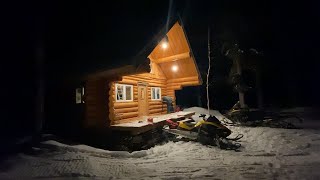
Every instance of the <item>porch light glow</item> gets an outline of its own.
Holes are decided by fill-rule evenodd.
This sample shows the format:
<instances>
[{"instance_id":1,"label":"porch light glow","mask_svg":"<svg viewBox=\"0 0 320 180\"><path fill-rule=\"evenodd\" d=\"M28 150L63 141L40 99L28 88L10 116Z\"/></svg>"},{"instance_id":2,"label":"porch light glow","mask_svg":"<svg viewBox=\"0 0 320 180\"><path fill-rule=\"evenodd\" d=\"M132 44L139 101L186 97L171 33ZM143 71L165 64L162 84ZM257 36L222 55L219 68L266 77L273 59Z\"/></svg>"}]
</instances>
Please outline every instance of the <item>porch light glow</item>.
<instances>
[{"instance_id":1,"label":"porch light glow","mask_svg":"<svg viewBox=\"0 0 320 180\"><path fill-rule=\"evenodd\" d=\"M163 41L161 45L162 49L167 49L168 45L168 44L165 40L164 43Z\"/></svg>"},{"instance_id":2,"label":"porch light glow","mask_svg":"<svg viewBox=\"0 0 320 180\"><path fill-rule=\"evenodd\" d=\"M177 65L173 65L172 67L172 71L175 72L179 71L178 70L178 66Z\"/></svg>"}]
</instances>

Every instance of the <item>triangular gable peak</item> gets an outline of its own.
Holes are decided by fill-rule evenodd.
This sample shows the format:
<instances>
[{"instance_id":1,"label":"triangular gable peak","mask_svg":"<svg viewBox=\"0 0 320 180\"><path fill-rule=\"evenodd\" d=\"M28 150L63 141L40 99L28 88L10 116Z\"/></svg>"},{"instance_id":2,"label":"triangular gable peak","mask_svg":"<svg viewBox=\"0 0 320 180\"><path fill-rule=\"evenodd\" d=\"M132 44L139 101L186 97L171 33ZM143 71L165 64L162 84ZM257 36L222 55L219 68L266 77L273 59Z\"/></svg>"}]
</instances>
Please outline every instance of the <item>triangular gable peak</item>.
<instances>
[{"instance_id":1,"label":"triangular gable peak","mask_svg":"<svg viewBox=\"0 0 320 180\"><path fill-rule=\"evenodd\" d=\"M98 72L88 77L86 83L86 126L115 125L138 120L145 116L155 116L167 113L166 106L162 101L161 97L167 96L172 98L174 107L176 103L175 91L181 89L186 86L196 86L202 83L198 69L189 43L183 27L180 22L176 22L165 35L162 30L140 54L132 59L136 60L132 64Z\"/></svg>"},{"instance_id":2,"label":"triangular gable peak","mask_svg":"<svg viewBox=\"0 0 320 180\"><path fill-rule=\"evenodd\" d=\"M182 26L177 21L168 32L164 38L163 38L153 50L148 57L150 60L151 64L155 64L159 67L169 82L183 82L183 78L186 82L175 85L180 85L184 86L191 85L199 85L202 83L198 69L189 43L186 35ZM152 73L154 65L153 67L152 65L151 72Z\"/></svg>"},{"instance_id":3,"label":"triangular gable peak","mask_svg":"<svg viewBox=\"0 0 320 180\"><path fill-rule=\"evenodd\" d=\"M148 53L143 53L137 58L135 58L137 62L134 64L126 64L124 61L125 66L120 66L116 68L107 69L93 73L89 74L86 78L95 78L100 77L104 78L116 75L119 76L134 74L145 73L151 72L151 76L155 73L169 80L184 78L191 79L196 79L189 85L200 85L202 82L193 53L182 25L176 22L170 29L162 39L157 43L152 51ZM147 67L148 62L144 59L147 58L150 60L150 67L151 68ZM154 39L160 39L158 37ZM185 86L189 84L183 84Z\"/></svg>"}]
</instances>

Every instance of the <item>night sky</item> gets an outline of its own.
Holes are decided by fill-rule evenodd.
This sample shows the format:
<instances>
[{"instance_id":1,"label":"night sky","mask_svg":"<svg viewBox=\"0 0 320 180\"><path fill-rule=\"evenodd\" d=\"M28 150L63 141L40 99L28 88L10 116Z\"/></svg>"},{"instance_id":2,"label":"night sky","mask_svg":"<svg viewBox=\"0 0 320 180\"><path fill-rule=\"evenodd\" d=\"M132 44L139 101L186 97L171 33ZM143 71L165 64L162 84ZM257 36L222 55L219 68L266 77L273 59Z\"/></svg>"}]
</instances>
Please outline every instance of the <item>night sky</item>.
<instances>
[{"instance_id":1,"label":"night sky","mask_svg":"<svg viewBox=\"0 0 320 180\"><path fill-rule=\"evenodd\" d=\"M32 124L36 111L35 97L37 93L38 71L42 72L45 85L45 99L61 99L55 92L64 88L63 81L70 77L91 72L102 67L107 67L113 60L120 61L136 55L165 24L167 20L169 5L169 1L102 1L98 2L90 1L85 2L75 1L35 1L31 2L17 1L12 1L4 4L1 22L1 41L3 49L0 68L2 80L1 96L3 108L1 110L5 128L19 126L18 130L32 129ZM320 18L319 3L315 1L304 1L297 3L290 1L285 2L271 1L228 1L173 1L171 16L179 14L183 21L196 59L201 72L205 72L207 67L207 29L209 24L212 32L213 59L212 94L214 98L213 107L219 109L228 109L235 101L236 95L224 81L227 76L232 62L221 54L221 47L224 42L238 43L243 50L253 48L263 52L262 62L263 66L263 87L265 102L268 106L284 107L297 106L318 106L319 96L319 59L318 52L319 46ZM49 108L53 109L59 105L46 101L45 111ZM192 93L194 89L188 89L178 94L187 95ZM191 100L187 105L196 105L195 100ZM40 69L37 65L37 59L41 61ZM204 90L200 88L196 91L201 94Z\"/></svg>"}]
</instances>

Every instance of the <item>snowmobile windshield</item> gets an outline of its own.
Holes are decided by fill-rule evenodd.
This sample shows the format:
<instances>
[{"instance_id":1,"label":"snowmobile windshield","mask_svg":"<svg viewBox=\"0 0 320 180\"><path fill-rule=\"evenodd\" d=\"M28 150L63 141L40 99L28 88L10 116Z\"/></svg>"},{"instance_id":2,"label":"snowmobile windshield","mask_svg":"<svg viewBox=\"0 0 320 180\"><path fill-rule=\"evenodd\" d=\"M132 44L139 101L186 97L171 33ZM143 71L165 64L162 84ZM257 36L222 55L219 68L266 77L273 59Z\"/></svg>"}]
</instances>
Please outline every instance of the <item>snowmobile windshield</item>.
<instances>
[{"instance_id":1,"label":"snowmobile windshield","mask_svg":"<svg viewBox=\"0 0 320 180\"><path fill-rule=\"evenodd\" d=\"M212 122L220 124L222 123L214 116L210 116L207 120L207 122Z\"/></svg>"}]
</instances>

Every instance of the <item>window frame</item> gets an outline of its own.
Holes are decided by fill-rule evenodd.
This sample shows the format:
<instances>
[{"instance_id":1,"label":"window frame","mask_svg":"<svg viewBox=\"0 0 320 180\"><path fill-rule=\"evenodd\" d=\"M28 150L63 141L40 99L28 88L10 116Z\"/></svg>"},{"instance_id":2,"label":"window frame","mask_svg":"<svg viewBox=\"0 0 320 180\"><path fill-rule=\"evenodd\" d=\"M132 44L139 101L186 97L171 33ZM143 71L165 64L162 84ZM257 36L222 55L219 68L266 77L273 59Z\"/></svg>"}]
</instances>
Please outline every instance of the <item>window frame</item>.
<instances>
[{"instance_id":1,"label":"window frame","mask_svg":"<svg viewBox=\"0 0 320 180\"><path fill-rule=\"evenodd\" d=\"M85 103L84 98L84 92L85 94L84 90L85 92L83 85L82 87L76 88L75 92L76 91L75 97L76 95L75 101L76 99L76 104L81 104Z\"/></svg>"},{"instance_id":2,"label":"window frame","mask_svg":"<svg viewBox=\"0 0 320 180\"><path fill-rule=\"evenodd\" d=\"M126 84L122 84L116 83L115 86L115 98L116 102L132 102L133 100L133 85ZM124 90L123 91L123 100L118 100L117 97L118 90L118 86L122 86ZM129 100L127 100L126 93L126 89L127 91L126 87L129 87L127 86L131 87L131 99Z\"/></svg>"},{"instance_id":3,"label":"window frame","mask_svg":"<svg viewBox=\"0 0 320 180\"><path fill-rule=\"evenodd\" d=\"M162 100L161 99L161 88L159 87L151 87L151 92L150 90L151 94L151 100L156 101ZM155 99L155 97L153 97L153 89L154 89L156 93L156 89L159 89L159 99Z\"/></svg>"}]
</instances>

